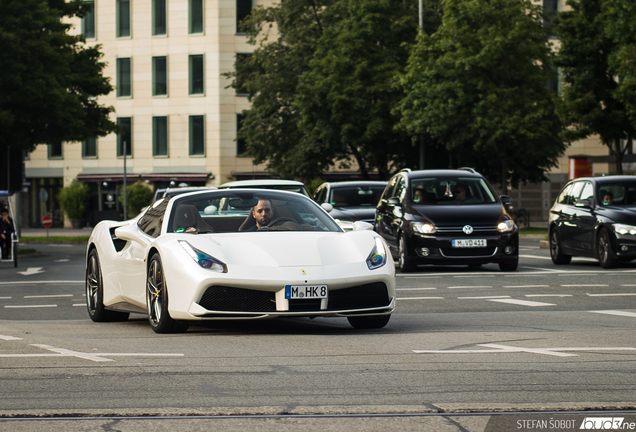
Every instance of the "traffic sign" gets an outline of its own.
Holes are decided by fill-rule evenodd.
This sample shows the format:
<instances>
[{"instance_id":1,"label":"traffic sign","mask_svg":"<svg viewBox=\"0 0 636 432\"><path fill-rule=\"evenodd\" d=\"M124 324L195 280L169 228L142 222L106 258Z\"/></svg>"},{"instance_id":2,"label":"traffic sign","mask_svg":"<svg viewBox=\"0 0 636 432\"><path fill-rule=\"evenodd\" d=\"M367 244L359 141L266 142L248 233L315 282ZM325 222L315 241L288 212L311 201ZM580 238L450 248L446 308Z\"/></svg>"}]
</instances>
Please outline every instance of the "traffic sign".
<instances>
[{"instance_id":1,"label":"traffic sign","mask_svg":"<svg viewBox=\"0 0 636 432\"><path fill-rule=\"evenodd\" d=\"M48 228L52 226L52 218L50 215L46 215L42 217L42 222L41 220L42 225L44 228Z\"/></svg>"}]
</instances>

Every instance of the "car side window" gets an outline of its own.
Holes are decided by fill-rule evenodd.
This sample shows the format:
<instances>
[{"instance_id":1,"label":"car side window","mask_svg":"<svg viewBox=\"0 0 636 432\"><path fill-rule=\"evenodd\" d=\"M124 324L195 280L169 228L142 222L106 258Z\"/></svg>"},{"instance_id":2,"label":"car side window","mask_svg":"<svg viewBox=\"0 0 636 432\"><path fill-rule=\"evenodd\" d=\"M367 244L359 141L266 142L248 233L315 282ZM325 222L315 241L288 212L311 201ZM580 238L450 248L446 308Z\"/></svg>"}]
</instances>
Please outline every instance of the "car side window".
<instances>
[{"instance_id":1,"label":"car side window","mask_svg":"<svg viewBox=\"0 0 636 432\"><path fill-rule=\"evenodd\" d=\"M575 182L570 190L568 194L568 200L567 204L573 205L579 197L584 185L584 182Z\"/></svg>"},{"instance_id":2,"label":"car side window","mask_svg":"<svg viewBox=\"0 0 636 432\"><path fill-rule=\"evenodd\" d=\"M315 197L315 201L319 203L321 203L325 202L327 187L322 187L324 188L319 189L316 194Z\"/></svg>"},{"instance_id":3,"label":"car side window","mask_svg":"<svg viewBox=\"0 0 636 432\"><path fill-rule=\"evenodd\" d=\"M557 197L557 202L560 204L567 204L568 193L571 189L572 188L572 184L566 186L561 192L558 198Z\"/></svg>"},{"instance_id":4,"label":"car side window","mask_svg":"<svg viewBox=\"0 0 636 432\"><path fill-rule=\"evenodd\" d=\"M386 200L394 196L393 193L396 184L400 177L401 176L393 176L395 177L391 178L383 193L381 197L381 200Z\"/></svg>"},{"instance_id":5,"label":"car side window","mask_svg":"<svg viewBox=\"0 0 636 432\"><path fill-rule=\"evenodd\" d=\"M594 190L593 186L591 182L586 182L581 193L580 198L582 200L593 200Z\"/></svg>"},{"instance_id":6,"label":"car side window","mask_svg":"<svg viewBox=\"0 0 636 432\"><path fill-rule=\"evenodd\" d=\"M152 237L158 237L160 233L164 217L165 211L171 198L167 197L155 202L146 212L142 218L138 222L138 226L143 232Z\"/></svg>"}]
</instances>

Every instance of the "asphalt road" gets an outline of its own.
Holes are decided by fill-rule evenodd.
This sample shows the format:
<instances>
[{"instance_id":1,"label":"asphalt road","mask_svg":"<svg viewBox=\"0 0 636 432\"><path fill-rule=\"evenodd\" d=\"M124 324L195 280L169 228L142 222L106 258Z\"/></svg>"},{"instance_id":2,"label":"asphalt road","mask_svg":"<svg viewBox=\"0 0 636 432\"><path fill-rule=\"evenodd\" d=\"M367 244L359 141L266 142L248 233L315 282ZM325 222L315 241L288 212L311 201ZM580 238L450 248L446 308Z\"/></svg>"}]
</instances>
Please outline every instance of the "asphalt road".
<instances>
[{"instance_id":1,"label":"asphalt road","mask_svg":"<svg viewBox=\"0 0 636 432\"><path fill-rule=\"evenodd\" d=\"M69 421L64 430L143 430L156 418L97 419L92 416L177 415L234 415L230 418L181 417L151 426L157 431L171 423L187 430L208 430L207 420L223 430L243 430L243 423L259 430L291 430L301 425L304 430L388 430L387 425L404 430L492 431L497 418L483 413L528 411L627 410L636 408L636 263L616 270L603 270L594 260L574 258L570 265L555 267L536 239L522 239L519 271L508 273L499 271L495 264L473 269L465 267L425 267L414 273L398 275L398 307L386 329L369 331L352 330L345 319L290 319L244 322L218 322L193 327L184 335L154 335L143 316L132 316L128 322L95 324L89 320L85 308L83 246L33 245L41 256L21 259L19 269L0 264L0 416L87 415L86 423ZM40 430L52 426L44 420L0 420L0 428L10 425L15 430Z\"/></svg>"}]
</instances>

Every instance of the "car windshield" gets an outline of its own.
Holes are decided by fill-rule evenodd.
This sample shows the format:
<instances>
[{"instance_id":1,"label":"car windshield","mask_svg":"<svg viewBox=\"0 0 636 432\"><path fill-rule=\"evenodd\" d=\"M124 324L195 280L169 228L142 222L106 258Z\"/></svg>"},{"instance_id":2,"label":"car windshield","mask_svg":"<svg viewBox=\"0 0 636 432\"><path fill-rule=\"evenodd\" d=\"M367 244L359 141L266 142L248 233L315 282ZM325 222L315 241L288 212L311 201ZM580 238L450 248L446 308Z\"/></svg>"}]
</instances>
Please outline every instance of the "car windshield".
<instances>
[{"instance_id":1,"label":"car windshield","mask_svg":"<svg viewBox=\"0 0 636 432\"><path fill-rule=\"evenodd\" d=\"M369 185L355 186L339 187L331 189L331 194L329 202L336 207L375 207L379 200L386 185L382 184L381 185L367 186Z\"/></svg>"},{"instance_id":2,"label":"car windshield","mask_svg":"<svg viewBox=\"0 0 636 432\"><path fill-rule=\"evenodd\" d=\"M233 189L245 189L249 188L251 189L255 188L262 189L281 190L299 193L309 197L309 194L307 190L304 185L300 184L299 185L293 184L282 184L278 185L274 184L260 185L235 185L229 186L225 186L226 188Z\"/></svg>"},{"instance_id":3,"label":"car windshield","mask_svg":"<svg viewBox=\"0 0 636 432\"><path fill-rule=\"evenodd\" d=\"M323 231L338 232L342 231L338 224L310 199L300 194L292 194L270 190L248 190L227 189L181 197L174 197L171 215L168 224L167 232L188 233L224 233L266 231ZM262 211L269 215L257 223L252 209L258 212L263 207L268 209Z\"/></svg>"},{"instance_id":4,"label":"car windshield","mask_svg":"<svg viewBox=\"0 0 636 432\"><path fill-rule=\"evenodd\" d=\"M412 180L411 185L411 199L415 205L469 205L490 204L497 203L498 201L494 192L489 186L484 179L472 177L448 177L430 178L417 178Z\"/></svg>"},{"instance_id":5,"label":"car windshield","mask_svg":"<svg viewBox=\"0 0 636 432\"><path fill-rule=\"evenodd\" d=\"M628 206L632 207L636 205L636 180L629 181L624 180L622 181L618 181L614 183L603 183L598 185L598 194L600 205Z\"/></svg>"}]
</instances>

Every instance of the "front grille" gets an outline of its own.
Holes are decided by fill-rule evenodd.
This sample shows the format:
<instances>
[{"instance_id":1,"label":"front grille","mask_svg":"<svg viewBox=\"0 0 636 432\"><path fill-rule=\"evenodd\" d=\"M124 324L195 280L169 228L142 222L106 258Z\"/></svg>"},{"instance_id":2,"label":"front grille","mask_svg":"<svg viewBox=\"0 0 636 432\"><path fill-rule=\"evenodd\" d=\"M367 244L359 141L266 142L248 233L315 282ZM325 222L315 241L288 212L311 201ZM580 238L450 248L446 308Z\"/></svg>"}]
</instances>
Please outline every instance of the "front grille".
<instances>
[{"instance_id":1,"label":"front grille","mask_svg":"<svg viewBox=\"0 0 636 432\"><path fill-rule=\"evenodd\" d=\"M456 226L436 227L436 232L446 234L456 234L467 235L463 231L464 224L461 226ZM472 226L473 230L473 233L491 233L498 234L499 232L496 226Z\"/></svg>"},{"instance_id":2,"label":"front grille","mask_svg":"<svg viewBox=\"0 0 636 432\"><path fill-rule=\"evenodd\" d=\"M262 291L222 286L211 286L205 292L199 302L201 306L208 310L242 312L265 312L276 311L275 293Z\"/></svg>"},{"instance_id":3,"label":"front grille","mask_svg":"<svg viewBox=\"0 0 636 432\"><path fill-rule=\"evenodd\" d=\"M321 299L289 299L289 312L298 312L317 311L321 310Z\"/></svg>"},{"instance_id":4,"label":"front grille","mask_svg":"<svg viewBox=\"0 0 636 432\"><path fill-rule=\"evenodd\" d=\"M332 291L329 292L328 310L355 309L377 307L381 307L389 305L390 301L388 294L388 290L385 284L381 282L368 284Z\"/></svg>"},{"instance_id":5,"label":"front grille","mask_svg":"<svg viewBox=\"0 0 636 432\"><path fill-rule=\"evenodd\" d=\"M484 248L440 248L441 254L446 257L489 257L494 255L497 251L497 247L488 247Z\"/></svg>"}]
</instances>

